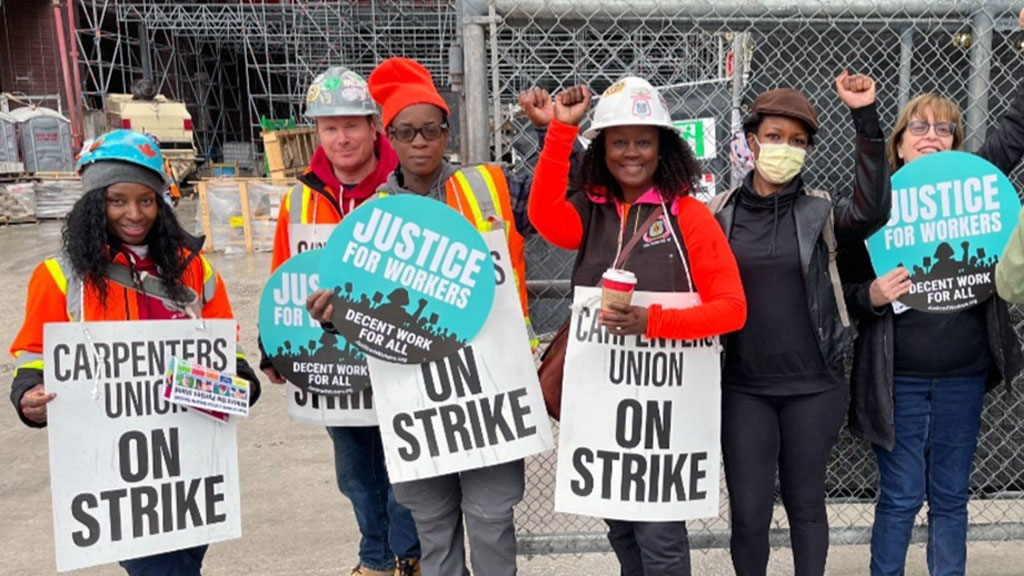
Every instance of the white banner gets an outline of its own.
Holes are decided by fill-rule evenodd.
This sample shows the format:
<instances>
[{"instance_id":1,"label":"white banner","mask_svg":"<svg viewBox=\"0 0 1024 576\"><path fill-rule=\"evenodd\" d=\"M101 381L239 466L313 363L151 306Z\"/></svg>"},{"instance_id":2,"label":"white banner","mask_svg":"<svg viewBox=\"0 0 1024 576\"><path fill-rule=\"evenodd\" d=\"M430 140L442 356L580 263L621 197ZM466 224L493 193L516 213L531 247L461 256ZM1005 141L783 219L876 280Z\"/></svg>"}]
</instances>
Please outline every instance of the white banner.
<instances>
[{"instance_id":1,"label":"white banner","mask_svg":"<svg viewBox=\"0 0 1024 576\"><path fill-rule=\"evenodd\" d=\"M494 260L497 285L492 309L481 331L459 352L440 361L417 365L394 364L369 357L368 362L375 389L383 443L391 482L403 482L484 467L520 459L551 449L553 440L523 317L504 231L485 233L484 238Z\"/></svg>"},{"instance_id":2,"label":"white banner","mask_svg":"<svg viewBox=\"0 0 1024 576\"><path fill-rule=\"evenodd\" d=\"M296 422L319 426L347 426L360 427L377 425L377 417L373 407L372 391L368 389L355 394L332 397L309 393L289 383L285 385L287 397L287 410L291 419ZM290 254L294 255L310 250L323 248L331 234L336 228L337 224L297 224L293 223L289 225Z\"/></svg>"},{"instance_id":3,"label":"white banner","mask_svg":"<svg viewBox=\"0 0 1024 576\"><path fill-rule=\"evenodd\" d=\"M236 431L234 422L222 423L168 402L162 396L166 366L174 356L222 371L235 372L235 320L171 320L48 324L44 328L44 381L48 392L57 393L48 407L48 431L57 570L65 571L241 537Z\"/></svg>"},{"instance_id":4,"label":"white banner","mask_svg":"<svg viewBox=\"0 0 1024 576\"><path fill-rule=\"evenodd\" d=\"M564 373L555 499L555 511L630 521L674 521L719 516L720 432L720 346L716 337L695 341L650 339L640 336L612 336L599 324L600 288L576 287ZM658 293L637 291L632 302L641 307L659 303L666 308L688 308L700 303L697 293Z\"/></svg>"}]
</instances>

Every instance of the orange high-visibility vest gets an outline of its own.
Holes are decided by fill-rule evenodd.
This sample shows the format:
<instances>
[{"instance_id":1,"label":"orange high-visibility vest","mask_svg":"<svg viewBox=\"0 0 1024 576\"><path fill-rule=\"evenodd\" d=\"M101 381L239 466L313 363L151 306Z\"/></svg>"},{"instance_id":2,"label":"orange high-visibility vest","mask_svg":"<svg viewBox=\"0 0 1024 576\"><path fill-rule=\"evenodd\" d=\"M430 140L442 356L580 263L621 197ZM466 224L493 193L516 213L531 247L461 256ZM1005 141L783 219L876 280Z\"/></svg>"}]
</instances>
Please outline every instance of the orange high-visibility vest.
<instances>
[{"instance_id":1,"label":"orange high-visibility vest","mask_svg":"<svg viewBox=\"0 0 1024 576\"><path fill-rule=\"evenodd\" d=\"M139 320L138 302L135 292L109 281L106 302L100 301L97 292L75 275L68 261L63 258L49 258L37 267L29 283L25 322L13 342L10 352L16 357L15 375L19 369L43 369L43 326L50 322L103 321ZM189 264L182 276L182 282L198 296L197 306L201 317L207 319L230 319L234 316L222 279L203 255L199 254ZM113 262L128 265L122 253L118 254ZM245 358L239 347L238 358Z\"/></svg>"},{"instance_id":2,"label":"orange high-visibility vest","mask_svg":"<svg viewBox=\"0 0 1024 576\"><path fill-rule=\"evenodd\" d=\"M464 215L482 233L493 231L495 223L503 223L509 250L514 278L519 293L523 315L526 323L532 347L536 348L539 343L534 333L529 315L525 270L525 240L516 227L507 180L500 166L492 165L479 165L460 169L446 181L446 203Z\"/></svg>"}]
</instances>

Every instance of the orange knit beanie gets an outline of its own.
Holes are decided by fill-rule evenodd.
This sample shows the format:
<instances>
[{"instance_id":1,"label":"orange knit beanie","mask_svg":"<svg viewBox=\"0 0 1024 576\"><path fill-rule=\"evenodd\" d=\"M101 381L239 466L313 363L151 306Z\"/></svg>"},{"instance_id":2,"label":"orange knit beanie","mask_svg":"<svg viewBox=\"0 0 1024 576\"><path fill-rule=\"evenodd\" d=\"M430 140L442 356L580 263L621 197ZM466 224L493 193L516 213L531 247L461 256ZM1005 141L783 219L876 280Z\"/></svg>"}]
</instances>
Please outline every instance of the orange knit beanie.
<instances>
[{"instance_id":1,"label":"orange knit beanie","mask_svg":"<svg viewBox=\"0 0 1024 576\"><path fill-rule=\"evenodd\" d=\"M398 113L408 106L424 103L434 105L449 113L449 108L438 92L427 69L413 59L394 57L386 60L377 66L368 79L368 88L372 97L382 108L381 116L383 127L387 128Z\"/></svg>"}]
</instances>

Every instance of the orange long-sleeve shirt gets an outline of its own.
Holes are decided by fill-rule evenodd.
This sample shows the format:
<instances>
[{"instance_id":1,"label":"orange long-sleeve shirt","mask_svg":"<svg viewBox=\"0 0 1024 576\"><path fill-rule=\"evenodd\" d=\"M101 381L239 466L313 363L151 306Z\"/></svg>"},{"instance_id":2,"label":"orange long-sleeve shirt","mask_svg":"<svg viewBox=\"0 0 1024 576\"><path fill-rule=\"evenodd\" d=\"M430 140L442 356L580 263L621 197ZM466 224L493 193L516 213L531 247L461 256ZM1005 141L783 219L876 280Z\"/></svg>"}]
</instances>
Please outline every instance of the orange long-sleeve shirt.
<instances>
[{"instance_id":1,"label":"orange long-sleeve shirt","mask_svg":"<svg viewBox=\"0 0 1024 576\"><path fill-rule=\"evenodd\" d=\"M649 307L646 336L650 338L695 339L731 332L742 328L746 318L746 302L737 264L722 229L707 207L693 197L677 198L670 211L675 213L687 255L693 281L703 303L688 309L665 309L658 305ZM569 174L569 159L579 127L565 125L555 120L550 126L543 150L535 169L528 210L531 223L543 237L556 246L577 251L583 244L585 252L576 267L588 259L598 259L611 263L615 255L602 252L600 247L609 243L584 236L595 231L584 220L576 204L583 202L604 202L596 198L566 198Z\"/></svg>"}]
</instances>

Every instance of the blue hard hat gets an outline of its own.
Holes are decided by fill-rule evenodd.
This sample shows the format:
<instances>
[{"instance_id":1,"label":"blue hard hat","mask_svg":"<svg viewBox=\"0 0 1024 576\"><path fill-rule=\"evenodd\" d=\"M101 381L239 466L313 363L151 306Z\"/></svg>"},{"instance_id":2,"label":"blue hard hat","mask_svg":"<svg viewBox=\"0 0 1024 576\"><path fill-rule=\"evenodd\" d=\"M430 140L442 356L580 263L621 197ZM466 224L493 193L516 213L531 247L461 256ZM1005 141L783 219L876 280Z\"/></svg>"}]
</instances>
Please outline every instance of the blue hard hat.
<instances>
[{"instance_id":1,"label":"blue hard hat","mask_svg":"<svg viewBox=\"0 0 1024 576\"><path fill-rule=\"evenodd\" d=\"M75 171L80 174L85 167L92 163L104 161L118 161L132 163L151 170L159 175L167 185L171 185L170 176L164 172L164 159L159 146L150 138L143 134L125 129L117 129L85 142L81 151L76 157Z\"/></svg>"}]
</instances>

